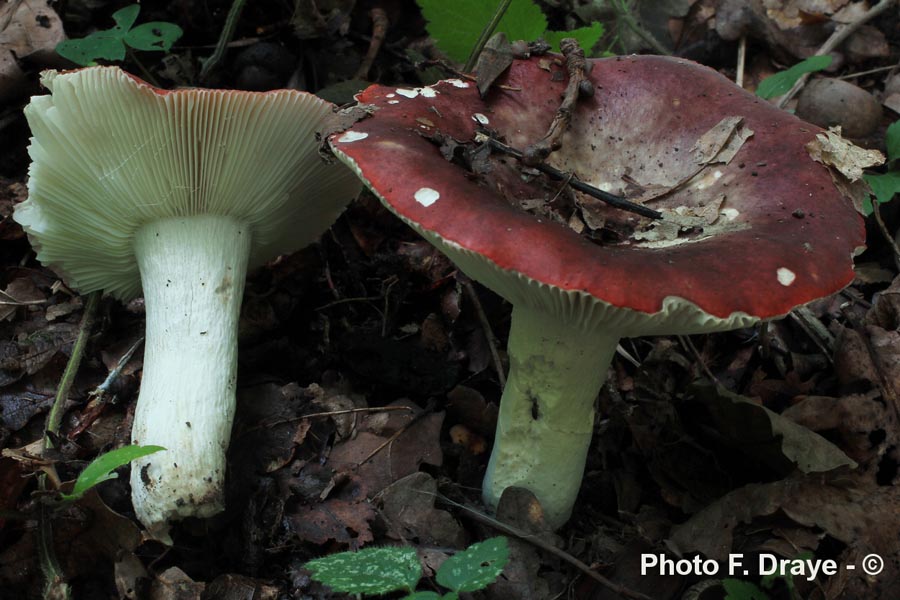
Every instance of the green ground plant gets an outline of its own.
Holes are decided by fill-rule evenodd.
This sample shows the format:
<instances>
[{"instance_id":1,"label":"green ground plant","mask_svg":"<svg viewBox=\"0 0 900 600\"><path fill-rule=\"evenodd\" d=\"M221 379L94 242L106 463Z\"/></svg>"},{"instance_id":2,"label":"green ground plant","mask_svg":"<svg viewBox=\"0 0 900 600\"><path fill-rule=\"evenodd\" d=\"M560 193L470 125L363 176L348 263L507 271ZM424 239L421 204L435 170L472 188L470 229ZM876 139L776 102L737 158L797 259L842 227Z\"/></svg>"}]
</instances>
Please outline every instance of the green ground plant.
<instances>
[{"instance_id":1,"label":"green ground plant","mask_svg":"<svg viewBox=\"0 0 900 600\"><path fill-rule=\"evenodd\" d=\"M896 193L900 193L900 169L897 162L900 157L900 121L896 121L887 128L885 142L887 154L888 171L882 174L867 174L863 177L869 185L873 193L875 201L880 205L890 201ZM868 216L873 213L873 205L870 198L863 205L864 214Z\"/></svg>"},{"instance_id":2,"label":"green ground plant","mask_svg":"<svg viewBox=\"0 0 900 600\"><path fill-rule=\"evenodd\" d=\"M320 558L306 563L305 568L311 571L313 579L326 585L335 591L353 594L380 595L399 591L409 593L401 600L457 600L460 593L477 591L483 589L496 580L508 562L508 546L506 537L495 537L473 545L447 559L438 570L435 577L437 584L451 591L442 594L432 591L415 591L422 576L422 568L415 550L410 547L388 547L368 548L355 552L344 552Z\"/></svg>"},{"instance_id":3,"label":"green ground plant","mask_svg":"<svg viewBox=\"0 0 900 600\"><path fill-rule=\"evenodd\" d=\"M828 55L817 55L808 58L796 64L787 70L776 73L762 80L756 90L756 95L766 100L786 94L799 79L805 74L820 71L828 67L832 61L832 57Z\"/></svg>"},{"instance_id":4,"label":"green ground plant","mask_svg":"<svg viewBox=\"0 0 900 600\"><path fill-rule=\"evenodd\" d=\"M114 470L136 459L166 449L160 446L146 445L148 446L130 445L100 455L85 468L76 480L72 492L68 494L64 493L60 494L64 501L75 501L82 497L88 490L105 481L117 478L118 474Z\"/></svg>"},{"instance_id":5,"label":"green ground plant","mask_svg":"<svg viewBox=\"0 0 900 600\"><path fill-rule=\"evenodd\" d=\"M487 24L492 22L495 14L503 13L493 31L505 33L508 39L532 41L542 38L558 51L560 39L570 37L576 39L587 54L603 34L603 26L599 23L569 31L551 31L547 20L539 6L530 0L511 0L503 12L504 0L455 0L451 2L444 0L416 0L427 22L426 29L438 47L451 58L459 62L465 62L474 48L478 48L478 41Z\"/></svg>"},{"instance_id":6,"label":"green ground plant","mask_svg":"<svg viewBox=\"0 0 900 600\"><path fill-rule=\"evenodd\" d=\"M95 65L97 60L120 61L125 59L127 48L143 51L169 51L174 43L182 36L183 32L179 26L168 22L149 22L133 27L141 8L137 3L121 9L112 15L116 25L109 29L95 32L81 39L64 40L56 46L56 52L62 56L81 66Z\"/></svg>"}]
</instances>

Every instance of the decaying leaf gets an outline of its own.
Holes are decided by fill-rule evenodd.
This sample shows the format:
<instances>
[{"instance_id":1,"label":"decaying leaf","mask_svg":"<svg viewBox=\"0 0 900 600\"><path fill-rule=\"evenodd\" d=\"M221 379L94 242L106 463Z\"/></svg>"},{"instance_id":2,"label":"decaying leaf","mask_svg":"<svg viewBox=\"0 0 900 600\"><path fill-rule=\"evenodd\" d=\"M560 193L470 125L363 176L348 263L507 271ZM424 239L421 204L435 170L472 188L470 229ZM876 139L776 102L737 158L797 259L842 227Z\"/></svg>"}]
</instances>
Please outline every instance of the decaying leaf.
<instances>
[{"instance_id":1,"label":"decaying leaf","mask_svg":"<svg viewBox=\"0 0 900 600\"><path fill-rule=\"evenodd\" d=\"M821 134L817 134L815 139L807 144L806 148L812 158L816 161L835 168L845 177L853 182L861 178L865 168L884 164L885 156L877 150L869 150L861 148L844 139L840 134L840 127L834 127Z\"/></svg>"},{"instance_id":2,"label":"decaying leaf","mask_svg":"<svg viewBox=\"0 0 900 600\"><path fill-rule=\"evenodd\" d=\"M716 426L730 443L768 465L776 471L788 472L795 467L804 473L825 472L845 466L856 467L856 463L834 444L807 428L748 399L713 385L697 385L692 388L693 394L703 401L712 416Z\"/></svg>"},{"instance_id":3,"label":"decaying leaf","mask_svg":"<svg viewBox=\"0 0 900 600\"><path fill-rule=\"evenodd\" d=\"M745 141L753 135L753 131L742 125L743 117L737 116L732 116L724 118L716 125L700 137L691 149L693 155L698 164L703 165L715 163L728 164L741 148Z\"/></svg>"},{"instance_id":4,"label":"decaying leaf","mask_svg":"<svg viewBox=\"0 0 900 600\"><path fill-rule=\"evenodd\" d=\"M395 539L410 541L429 546L448 547L464 547L465 537L461 527L449 512L434 507L437 496L437 484L431 476L423 472L416 472L395 482L382 491L376 499L382 506L382 515L386 523L389 536Z\"/></svg>"}]
</instances>

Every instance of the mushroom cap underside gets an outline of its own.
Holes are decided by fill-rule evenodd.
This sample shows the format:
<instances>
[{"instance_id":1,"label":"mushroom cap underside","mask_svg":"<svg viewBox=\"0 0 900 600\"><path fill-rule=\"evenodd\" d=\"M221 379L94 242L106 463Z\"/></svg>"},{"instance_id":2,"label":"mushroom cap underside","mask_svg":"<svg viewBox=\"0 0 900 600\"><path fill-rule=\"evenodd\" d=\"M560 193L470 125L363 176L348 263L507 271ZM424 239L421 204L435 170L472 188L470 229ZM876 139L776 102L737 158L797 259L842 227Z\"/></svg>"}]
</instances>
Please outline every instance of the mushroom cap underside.
<instances>
[{"instance_id":1,"label":"mushroom cap underside","mask_svg":"<svg viewBox=\"0 0 900 600\"><path fill-rule=\"evenodd\" d=\"M202 215L228 215L249 225L252 237L250 265L258 265L282 253L295 251L317 238L355 196L361 186L351 172L339 164L326 164L319 156L315 133L332 113L332 105L312 95L288 89L262 93L199 89L160 90L115 67L93 67L69 72L44 72L43 82L51 94L33 97L25 112L33 135L30 146L29 199L17 207L15 218L27 232L41 262L54 268L82 292L102 289L124 300L140 294L141 283L133 248L134 233L144 224L160 219Z\"/></svg>"},{"instance_id":2,"label":"mushroom cap underside","mask_svg":"<svg viewBox=\"0 0 900 600\"><path fill-rule=\"evenodd\" d=\"M360 175L389 208L457 259L508 280L504 283L482 282L502 293L521 283L600 300L603 304L651 314L666 310L675 300L711 316L741 323L785 314L794 307L839 290L853 279L852 256L864 243L864 225L852 202L837 189L827 168L814 162L805 147L821 130L743 91L713 70L687 61L660 57L622 57L594 60L590 76L596 93L580 100L561 148L547 162L601 189L634 197L671 217L686 216L705 225L668 237L655 231L658 226L632 214L600 208L596 214L636 233L614 243L595 243L566 226L512 206L546 192L524 178L522 168L509 158L492 159L491 167L479 176L443 156L440 140L469 144L478 130L489 130L520 149L540 139L548 128L566 85L565 68L546 56L515 62L482 100L473 83L454 78L425 88L369 87L357 100L376 109L374 115L329 138L335 153Z\"/></svg>"}]
</instances>

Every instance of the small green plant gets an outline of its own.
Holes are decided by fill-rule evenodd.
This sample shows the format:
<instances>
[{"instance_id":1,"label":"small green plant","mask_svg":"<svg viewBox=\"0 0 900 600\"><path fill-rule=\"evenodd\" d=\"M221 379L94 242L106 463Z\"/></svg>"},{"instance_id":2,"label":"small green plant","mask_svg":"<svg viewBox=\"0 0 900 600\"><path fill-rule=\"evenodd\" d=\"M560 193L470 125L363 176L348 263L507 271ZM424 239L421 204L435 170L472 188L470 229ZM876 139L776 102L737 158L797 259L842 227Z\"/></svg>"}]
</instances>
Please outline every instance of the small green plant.
<instances>
[{"instance_id":1,"label":"small green plant","mask_svg":"<svg viewBox=\"0 0 900 600\"><path fill-rule=\"evenodd\" d=\"M757 88L756 93L760 98L768 99L786 94L799 79L805 74L823 70L831 64L833 58L829 55L817 55L808 58L796 64L787 70L776 73L762 80Z\"/></svg>"},{"instance_id":2,"label":"small green plant","mask_svg":"<svg viewBox=\"0 0 900 600\"><path fill-rule=\"evenodd\" d=\"M779 580L783 581L788 593L788 597L792 600L798 600L793 574L790 570L780 569L778 572L766 575L761 578L759 586L751 582L730 578L722 579L722 585L726 592L725 600L770 600L770 596L763 590L772 590ZM815 557L811 551L803 551L793 561L811 561Z\"/></svg>"},{"instance_id":3,"label":"small green plant","mask_svg":"<svg viewBox=\"0 0 900 600\"><path fill-rule=\"evenodd\" d=\"M900 121L896 121L887 128L886 141L887 158L889 169L885 174L865 174L864 178L871 188L876 202L883 204L891 200L896 193L900 193L900 171L894 163L900 158ZM863 213L868 216L873 212L872 200L868 197L863 206Z\"/></svg>"},{"instance_id":4,"label":"small green plant","mask_svg":"<svg viewBox=\"0 0 900 600\"><path fill-rule=\"evenodd\" d=\"M64 501L75 501L82 497L88 490L105 481L117 478L116 469L136 459L166 449L162 447L150 445L145 446L129 445L100 455L85 468L78 477L70 494L61 494Z\"/></svg>"},{"instance_id":5,"label":"small green plant","mask_svg":"<svg viewBox=\"0 0 900 600\"><path fill-rule=\"evenodd\" d=\"M151 51L168 51L182 35L183 31L179 26L168 22L151 22L133 27L140 10L139 4L134 4L121 9L112 15L116 24L113 28L95 32L81 39L64 40L56 46L56 53L82 66L94 65L98 59L113 61L120 61L125 58L127 46L136 50Z\"/></svg>"},{"instance_id":6,"label":"small green plant","mask_svg":"<svg viewBox=\"0 0 900 600\"><path fill-rule=\"evenodd\" d=\"M353 594L385 594L397 591L404 591L408 593L402 600L457 600L459 593L481 590L496 580L508 562L508 545L505 537L495 537L473 545L449 558L441 565L436 574L436 582L450 591L443 595L430 591L415 591L423 572L414 548L406 547L389 547L369 548L354 552L345 552L324 557L309 562L304 566L313 573L312 577L336 591Z\"/></svg>"},{"instance_id":7,"label":"small green plant","mask_svg":"<svg viewBox=\"0 0 900 600\"><path fill-rule=\"evenodd\" d=\"M416 0L428 22L426 29L439 48L451 58L459 62L465 62L487 24L490 23L502 0L455 0L451 2L444 0ZM588 53L604 33L601 23L569 31L549 31L547 20L539 6L530 0L512 0L498 23L495 31L505 33L508 39L532 41L542 38L558 50L560 40L567 37L576 38L583 49Z\"/></svg>"}]
</instances>

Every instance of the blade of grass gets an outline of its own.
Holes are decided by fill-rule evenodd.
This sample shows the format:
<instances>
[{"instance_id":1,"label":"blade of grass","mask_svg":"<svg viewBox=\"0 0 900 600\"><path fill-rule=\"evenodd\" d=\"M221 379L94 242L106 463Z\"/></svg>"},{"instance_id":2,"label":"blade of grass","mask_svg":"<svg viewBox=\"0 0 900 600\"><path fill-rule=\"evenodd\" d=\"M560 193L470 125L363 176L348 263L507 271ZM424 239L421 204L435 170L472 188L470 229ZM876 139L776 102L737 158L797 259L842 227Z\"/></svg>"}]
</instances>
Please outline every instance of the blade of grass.
<instances>
[{"instance_id":1,"label":"blade of grass","mask_svg":"<svg viewBox=\"0 0 900 600\"><path fill-rule=\"evenodd\" d=\"M474 67L478 58L487 42L491 37L496 29L507 10L512 0L501 0L494 14L481 33L467 60L463 69L463 73L470 73Z\"/></svg>"}]
</instances>

